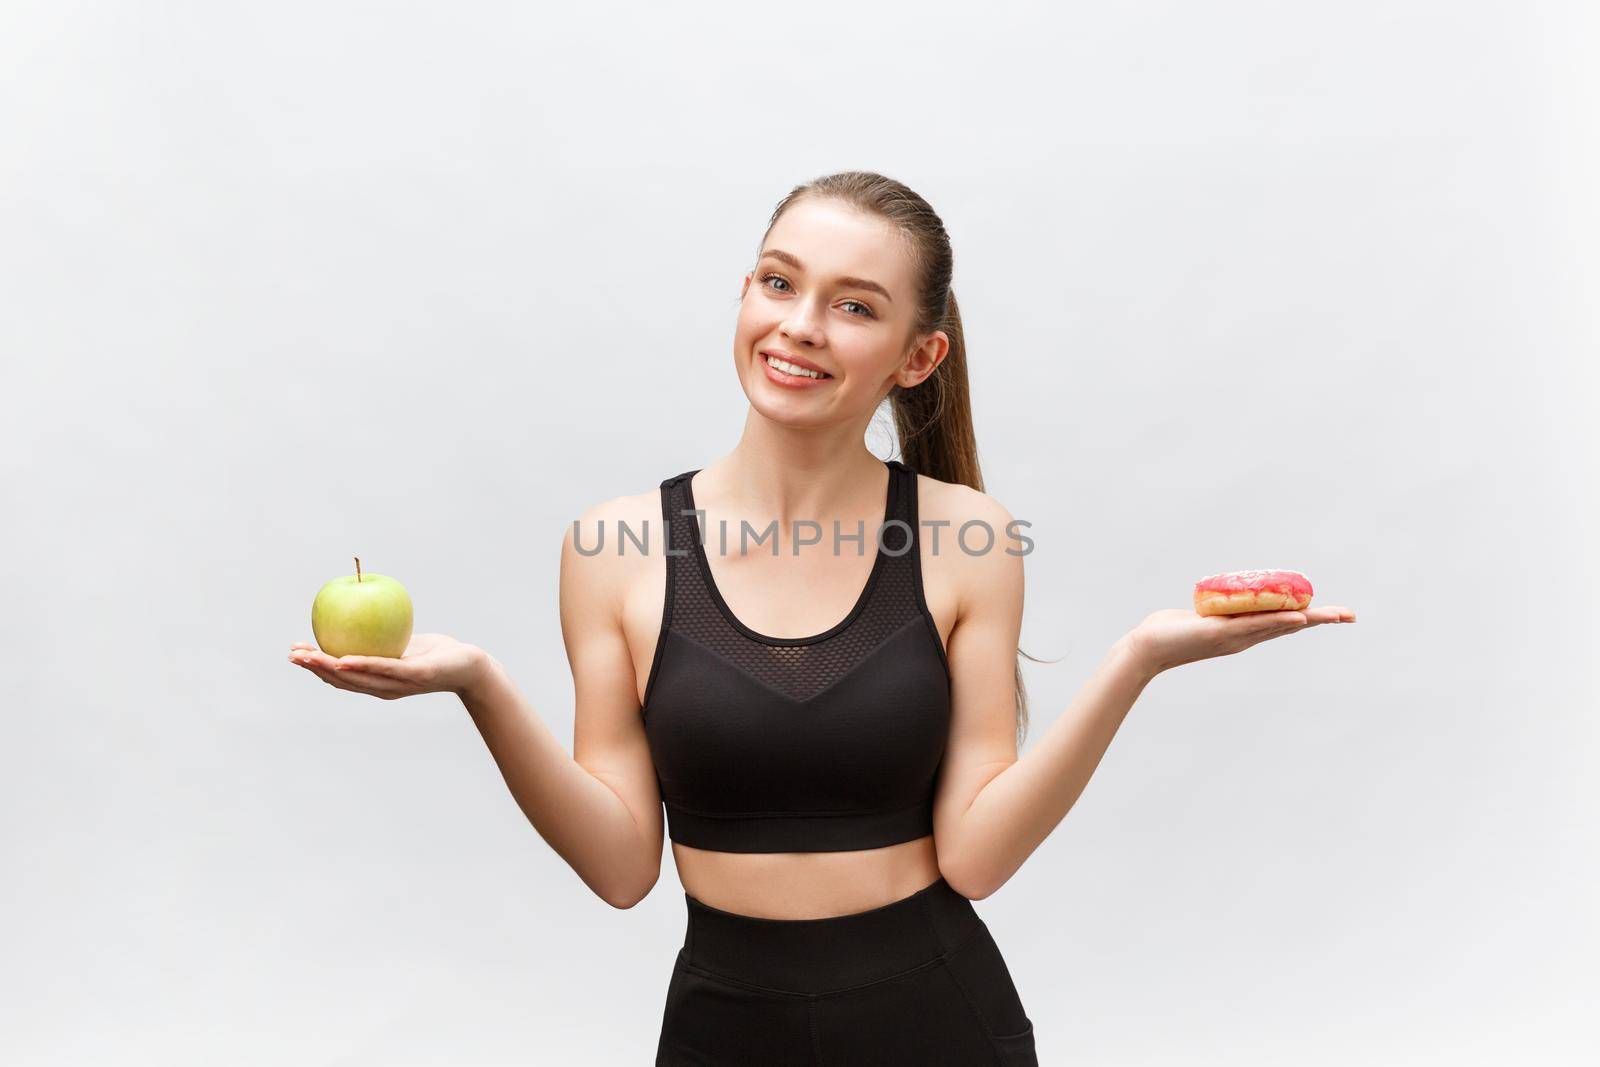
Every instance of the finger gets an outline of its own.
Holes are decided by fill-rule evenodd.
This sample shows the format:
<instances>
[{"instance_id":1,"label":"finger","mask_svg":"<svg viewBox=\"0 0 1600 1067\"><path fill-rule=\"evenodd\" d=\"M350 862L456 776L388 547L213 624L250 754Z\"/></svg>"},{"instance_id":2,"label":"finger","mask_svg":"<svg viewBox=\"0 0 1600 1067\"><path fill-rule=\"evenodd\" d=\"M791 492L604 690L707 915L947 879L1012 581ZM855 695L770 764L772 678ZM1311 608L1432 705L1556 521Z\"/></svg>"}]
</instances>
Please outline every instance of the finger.
<instances>
[{"instance_id":1,"label":"finger","mask_svg":"<svg viewBox=\"0 0 1600 1067\"><path fill-rule=\"evenodd\" d=\"M410 683L385 677L366 671L350 669L340 669L337 665L327 671L331 676L339 678L359 691L402 694L416 692L416 687Z\"/></svg>"},{"instance_id":2,"label":"finger","mask_svg":"<svg viewBox=\"0 0 1600 1067\"><path fill-rule=\"evenodd\" d=\"M388 698L412 694L415 690L411 687L395 681L358 672L340 671L314 666L307 667L333 686L349 691Z\"/></svg>"},{"instance_id":3,"label":"finger","mask_svg":"<svg viewBox=\"0 0 1600 1067\"><path fill-rule=\"evenodd\" d=\"M349 655L338 658L334 665L339 670L372 675L413 683L425 681L426 671L416 664L397 658Z\"/></svg>"},{"instance_id":4,"label":"finger","mask_svg":"<svg viewBox=\"0 0 1600 1067\"><path fill-rule=\"evenodd\" d=\"M1272 613L1277 621L1268 634L1268 637L1278 637L1300 632L1312 625L1305 613L1296 611Z\"/></svg>"},{"instance_id":5,"label":"finger","mask_svg":"<svg viewBox=\"0 0 1600 1067\"><path fill-rule=\"evenodd\" d=\"M1225 625L1236 628L1235 632L1250 636L1272 633L1289 628L1297 628L1305 624L1306 618L1302 612L1261 612L1217 617L1226 620Z\"/></svg>"},{"instance_id":6,"label":"finger","mask_svg":"<svg viewBox=\"0 0 1600 1067\"><path fill-rule=\"evenodd\" d=\"M334 659L319 651L310 649L291 652L290 660L315 671L326 680L337 677L351 679L355 685L339 685L352 691L404 695L415 693L419 681L398 673L391 673L387 676L375 670L359 668L349 661L365 661L381 665L402 662L381 657L366 657L350 656Z\"/></svg>"},{"instance_id":7,"label":"finger","mask_svg":"<svg viewBox=\"0 0 1600 1067\"><path fill-rule=\"evenodd\" d=\"M356 691L341 677L337 676L332 672L312 664L301 664L304 668L330 686L347 691Z\"/></svg>"},{"instance_id":8,"label":"finger","mask_svg":"<svg viewBox=\"0 0 1600 1067\"><path fill-rule=\"evenodd\" d=\"M293 650L289 654L289 660L303 666L312 666L331 671L337 661L318 650L314 648Z\"/></svg>"},{"instance_id":9,"label":"finger","mask_svg":"<svg viewBox=\"0 0 1600 1067\"><path fill-rule=\"evenodd\" d=\"M319 662L305 653L297 653L290 657L290 661L313 673L327 683L341 689L349 689L350 693L391 693L400 696L407 693L413 693L414 689L402 683L355 670L335 670L333 665L335 661Z\"/></svg>"},{"instance_id":10,"label":"finger","mask_svg":"<svg viewBox=\"0 0 1600 1067\"><path fill-rule=\"evenodd\" d=\"M290 646L291 651L296 650L313 650L316 646L308 642L301 641L292 643Z\"/></svg>"},{"instance_id":11,"label":"finger","mask_svg":"<svg viewBox=\"0 0 1600 1067\"><path fill-rule=\"evenodd\" d=\"M1305 613L1311 625L1317 625L1325 623L1354 623L1356 614L1350 609L1338 606L1326 606L1307 610Z\"/></svg>"}]
</instances>

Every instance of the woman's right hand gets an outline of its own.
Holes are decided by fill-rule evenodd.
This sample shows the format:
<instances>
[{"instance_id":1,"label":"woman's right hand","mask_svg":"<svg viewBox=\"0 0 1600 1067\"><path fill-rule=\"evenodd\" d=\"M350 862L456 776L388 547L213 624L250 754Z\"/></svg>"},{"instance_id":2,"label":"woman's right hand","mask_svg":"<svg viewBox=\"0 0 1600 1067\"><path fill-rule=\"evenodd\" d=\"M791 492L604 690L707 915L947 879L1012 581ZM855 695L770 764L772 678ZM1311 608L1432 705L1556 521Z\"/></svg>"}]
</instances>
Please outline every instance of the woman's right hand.
<instances>
[{"instance_id":1,"label":"woman's right hand","mask_svg":"<svg viewBox=\"0 0 1600 1067\"><path fill-rule=\"evenodd\" d=\"M290 661L302 666L335 687L390 700L430 692L451 692L462 695L482 677L490 657L481 649L443 634L414 634L401 657L375 657L351 655L336 658L328 655L309 642L293 642L289 655Z\"/></svg>"}]
</instances>

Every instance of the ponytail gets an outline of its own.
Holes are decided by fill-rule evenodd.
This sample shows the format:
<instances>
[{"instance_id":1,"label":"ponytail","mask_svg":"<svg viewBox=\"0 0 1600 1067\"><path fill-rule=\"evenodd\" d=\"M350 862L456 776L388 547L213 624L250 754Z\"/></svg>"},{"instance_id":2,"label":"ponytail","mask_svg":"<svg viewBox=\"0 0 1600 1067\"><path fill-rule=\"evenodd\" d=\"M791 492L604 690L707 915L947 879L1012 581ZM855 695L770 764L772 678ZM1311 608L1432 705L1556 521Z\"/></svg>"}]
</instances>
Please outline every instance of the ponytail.
<instances>
[{"instance_id":1,"label":"ponytail","mask_svg":"<svg viewBox=\"0 0 1600 1067\"><path fill-rule=\"evenodd\" d=\"M978 456L971 410L965 341L958 303L953 290L947 293L945 313L939 327L949 338L948 352L933 374L910 390L895 386L889 397L902 460L917 472L944 482L963 484L983 493L984 487ZM1029 720L1027 695L1020 657L1037 660L1019 648L1014 676L1016 695L1016 741L1020 749L1027 732ZM995 544L1003 544L1004 531L999 531Z\"/></svg>"}]
</instances>

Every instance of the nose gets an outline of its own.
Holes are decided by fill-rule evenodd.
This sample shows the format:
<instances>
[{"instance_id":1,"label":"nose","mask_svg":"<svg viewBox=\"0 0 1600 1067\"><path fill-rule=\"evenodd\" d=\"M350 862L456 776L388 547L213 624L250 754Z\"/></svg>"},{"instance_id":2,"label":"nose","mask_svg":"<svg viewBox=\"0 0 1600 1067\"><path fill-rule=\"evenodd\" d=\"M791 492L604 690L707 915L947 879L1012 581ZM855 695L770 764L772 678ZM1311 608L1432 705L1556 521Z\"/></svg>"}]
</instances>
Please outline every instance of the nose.
<instances>
[{"instance_id":1,"label":"nose","mask_svg":"<svg viewBox=\"0 0 1600 1067\"><path fill-rule=\"evenodd\" d=\"M782 334L791 341L798 344L804 344L814 347L821 342L821 320L817 310L811 307L809 302L801 301L795 305L792 314L785 319L781 327Z\"/></svg>"}]
</instances>

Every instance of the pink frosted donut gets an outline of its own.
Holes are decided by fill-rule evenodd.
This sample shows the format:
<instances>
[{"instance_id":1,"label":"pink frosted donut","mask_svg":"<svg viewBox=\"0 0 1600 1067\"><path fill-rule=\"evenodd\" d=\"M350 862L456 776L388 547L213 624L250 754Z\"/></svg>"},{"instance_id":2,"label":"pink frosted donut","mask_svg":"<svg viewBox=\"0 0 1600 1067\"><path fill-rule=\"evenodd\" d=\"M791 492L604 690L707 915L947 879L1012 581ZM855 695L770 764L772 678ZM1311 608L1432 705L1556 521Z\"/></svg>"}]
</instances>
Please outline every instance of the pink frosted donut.
<instances>
[{"instance_id":1,"label":"pink frosted donut","mask_svg":"<svg viewBox=\"0 0 1600 1067\"><path fill-rule=\"evenodd\" d=\"M1266 611L1301 610L1310 604L1313 592L1311 584L1304 574L1294 571L1273 569L1230 572L1204 577L1195 584L1193 597L1196 611L1203 616L1235 614Z\"/></svg>"}]
</instances>

